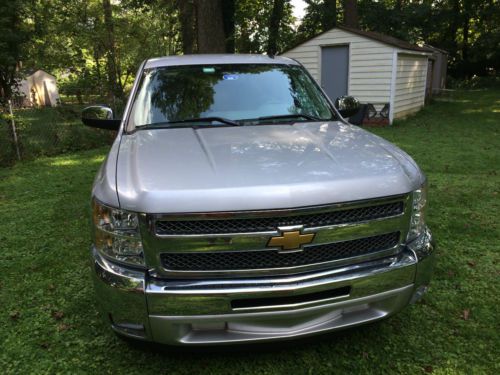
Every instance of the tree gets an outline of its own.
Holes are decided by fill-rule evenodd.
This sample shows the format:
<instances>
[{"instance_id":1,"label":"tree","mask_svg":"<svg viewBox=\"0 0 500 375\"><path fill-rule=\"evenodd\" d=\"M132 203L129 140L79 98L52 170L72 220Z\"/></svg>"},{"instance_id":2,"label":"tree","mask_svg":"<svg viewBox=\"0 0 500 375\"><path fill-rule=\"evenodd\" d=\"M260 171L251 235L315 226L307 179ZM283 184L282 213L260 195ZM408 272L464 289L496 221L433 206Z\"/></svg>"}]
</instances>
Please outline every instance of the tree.
<instances>
[{"instance_id":1,"label":"tree","mask_svg":"<svg viewBox=\"0 0 500 375\"><path fill-rule=\"evenodd\" d=\"M239 53L264 53L267 51L270 37L270 20L273 12L274 4L274 0L240 0L235 1L234 20L234 37L235 51ZM294 27L295 18L293 16L293 9L291 4L288 0L284 2L282 17L279 24L278 35L276 42L276 51L282 51L292 44L296 36L296 31Z\"/></svg>"},{"instance_id":2,"label":"tree","mask_svg":"<svg viewBox=\"0 0 500 375\"><path fill-rule=\"evenodd\" d=\"M0 3L0 100L3 102L11 98L13 93L13 89L16 84L19 64L24 56L24 45L28 40L28 35L25 26L22 21L24 6L23 2L19 0L11 0L6 2L4 1Z\"/></svg>"},{"instance_id":3,"label":"tree","mask_svg":"<svg viewBox=\"0 0 500 375\"><path fill-rule=\"evenodd\" d=\"M359 19L356 0L344 0L344 25L348 27L355 28L359 28Z\"/></svg>"},{"instance_id":4,"label":"tree","mask_svg":"<svg viewBox=\"0 0 500 375\"><path fill-rule=\"evenodd\" d=\"M226 53L235 53L235 18L236 4L236 0L222 0L222 9L224 30L226 42Z\"/></svg>"},{"instance_id":5,"label":"tree","mask_svg":"<svg viewBox=\"0 0 500 375\"><path fill-rule=\"evenodd\" d=\"M269 23L269 35L267 47L267 55L274 55L278 50L278 42L280 31L280 24L282 20L284 11L285 0L274 0L273 5L272 11Z\"/></svg>"},{"instance_id":6,"label":"tree","mask_svg":"<svg viewBox=\"0 0 500 375\"><path fill-rule=\"evenodd\" d=\"M120 79L121 72L117 63L114 32L114 24L112 10L110 0L103 0L104 22L106 33L105 41L106 47L106 64L107 68L108 90L109 95L113 98L123 98L124 94Z\"/></svg>"},{"instance_id":7,"label":"tree","mask_svg":"<svg viewBox=\"0 0 500 375\"><path fill-rule=\"evenodd\" d=\"M404 0L382 0L375 2L371 0L358 0L360 25L364 29L376 31L393 36L414 43L426 43L445 50L449 53L448 61L449 65L448 74L457 78L470 77L474 75L480 75L493 74L500 69L500 54L499 49L491 47L500 45L500 12L498 0L445 0L441 1L431 0L414 1Z\"/></svg>"},{"instance_id":8,"label":"tree","mask_svg":"<svg viewBox=\"0 0 500 375\"><path fill-rule=\"evenodd\" d=\"M196 30L196 16L194 2L191 0L177 0L177 5L179 9L179 15L181 28L182 44L183 54L191 54L195 52Z\"/></svg>"},{"instance_id":9,"label":"tree","mask_svg":"<svg viewBox=\"0 0 500 375\"><path fill-rule=\"evenodd\" d=\"M322 13L323 15L321 25L322 23L322 29L325 31L331 29L336 26L337 8L337 0L323 0L323 8L324 8Z\"/></svg>"},{"instance_id":10,"label":"tree","mask_svg":"<svg viewBox=\"0 0 500 375\"><path fill-rule=\"evenodd\" d=\"M224 53L226 50L226 39L224 31L224 27L222 9L222 0L195 0L197 20L197 39L198 53Z\"/></svg>"},{"instance_id":11,"label":"tree","mask_svg":"<svg viewBox=\"0 0 500 375\"><path fill-rule=\"evenodd\" d=\"M306 5L305 15L298 29L298 33L297 42L301 42L319 34L320 33L331 29L337 25L337 0L305 0Z\"/></svg>"}]
</instances>

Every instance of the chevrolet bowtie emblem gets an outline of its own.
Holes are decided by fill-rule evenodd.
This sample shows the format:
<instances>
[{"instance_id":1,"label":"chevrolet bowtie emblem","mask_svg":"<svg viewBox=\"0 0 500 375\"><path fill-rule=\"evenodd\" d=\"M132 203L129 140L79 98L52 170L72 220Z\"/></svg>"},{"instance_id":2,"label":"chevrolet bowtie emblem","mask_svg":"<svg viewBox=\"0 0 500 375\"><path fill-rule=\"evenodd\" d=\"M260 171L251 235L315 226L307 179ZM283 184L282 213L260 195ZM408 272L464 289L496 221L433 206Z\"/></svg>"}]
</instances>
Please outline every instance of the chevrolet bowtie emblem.
<instances>
[{"instance_id":1,"label":"chevrolet bowtie emblem","mask_svg":"<svg viewBox=\"0 0 500 375\"><path fill-rule=\"evenodd\" d=\"M315 234L303 234L298 230L293 231L284 231L281 236L276 236L271 238L268 243L267 247L280 247L284 250L293 250L300 249L303 245L311 243L313 241Z\"/></svg>"}]
</instances>

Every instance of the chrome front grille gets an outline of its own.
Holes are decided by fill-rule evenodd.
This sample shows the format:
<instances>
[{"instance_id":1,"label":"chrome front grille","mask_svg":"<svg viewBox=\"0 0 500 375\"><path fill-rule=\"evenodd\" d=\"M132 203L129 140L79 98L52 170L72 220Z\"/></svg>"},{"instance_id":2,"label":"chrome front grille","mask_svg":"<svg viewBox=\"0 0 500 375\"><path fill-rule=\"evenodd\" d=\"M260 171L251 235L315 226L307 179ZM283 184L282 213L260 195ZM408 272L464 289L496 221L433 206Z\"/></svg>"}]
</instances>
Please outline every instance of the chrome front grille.
<instances>
[{"instance_id":1,"label":"chrome front grille","mask_svg":"<svg viewBox=\"0 0 500 375\"><path fill-rule=\"evenodd\" d=\"M217 252L166 253L160 254L163 267L168 270L181 271L209 271L232 270L271 269L275 269L317 264L340 259L351 258L393 248L398 245L400 237L400 231L381 235L326 244L306 246L301 252L281 253L277 250L244 251L230 252L223 251Z\"/></svg>"},{"instance_id":2,"label":"chrome front grille","mask_svg":"<svg viewBox=\"0 0 500 375\"><path fill-rule=\"evenodd\" d=\"M403 213L404 207L402 200L389 203L370 206L344 209L336 211L292 216L263 217L249 218L221 219L189 220L178 220L174 221L162 220L156 222L155 230L158 235L192 235L215 234L242 233L262 232L273 231L279 227L300 225L306 228L345 224L359 222L395 216Z\"/></svg>"},{"instance_id":3,"label":"chrome front grille","mask_svg":"<svg viewBox=\"0 0 500 375\"><path fill-rule=\"evenodd\" d=\"M411 209L410 194L379 199L321 206L265 211L221 212L174 214L141 214L141 231L146 260L151 276L172 278L253 277L279 275L288 275L327 269L393 256L401 250L401 244L408 232ZM311 242L305 242L301 247L291 250L271 245L270 239L282 236L289 231L299 232L303 235L313 234Z\"/></svg>"}]
</instances>

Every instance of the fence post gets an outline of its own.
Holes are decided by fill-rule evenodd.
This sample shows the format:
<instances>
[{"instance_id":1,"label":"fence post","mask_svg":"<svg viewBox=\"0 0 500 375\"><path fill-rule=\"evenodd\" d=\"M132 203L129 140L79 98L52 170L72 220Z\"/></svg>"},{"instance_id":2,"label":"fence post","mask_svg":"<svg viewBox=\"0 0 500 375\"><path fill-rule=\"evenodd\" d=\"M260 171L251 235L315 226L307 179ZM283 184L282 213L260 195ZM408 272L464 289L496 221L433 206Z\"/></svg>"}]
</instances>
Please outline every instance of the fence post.
<instances>
[{"instance_id":1,"label":"fence post","mask_svg":"<svg viewBox=\"0 0 500 375\"><path fill-rule=\"evenodd\" d=\"M11 119L11 123L14 140L15 145L16 149L17 156L19 161L21 161L21 157L19 147L16 129L13 112L11 100L8 100L9 110Z\"/></svg>"}]
</instances>

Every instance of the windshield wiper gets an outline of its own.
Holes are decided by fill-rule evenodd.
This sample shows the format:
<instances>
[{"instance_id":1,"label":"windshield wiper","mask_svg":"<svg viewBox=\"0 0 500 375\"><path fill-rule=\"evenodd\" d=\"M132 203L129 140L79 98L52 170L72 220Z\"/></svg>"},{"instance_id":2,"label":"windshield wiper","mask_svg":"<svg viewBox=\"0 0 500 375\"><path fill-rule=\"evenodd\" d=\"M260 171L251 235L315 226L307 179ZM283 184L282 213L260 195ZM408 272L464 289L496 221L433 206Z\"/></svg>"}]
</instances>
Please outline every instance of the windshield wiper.
<instances>
[{"instance_id":1,"label":"windshield wiper","mask_svg":"<svg viewBox=\"0 0 500 375\"><path fill-rule=\"evenodd\" d=\"M236 126L241 126L241 124L235 121L221 117L205 117L201 118L197 118L178 120L169 121L157 123L148 124L146 126L151 128L165 126L180 124L186 124L204 122L208 122L210 123L215 122L219 122L227 125Z\"/></svg>"},{"instance_id":2,"label":"windshield wiper","mask_svg":"<svg viewBox=\"0 0 500 375\"><path fill-rule=\"evenodd\" d=\"M307 114L283 114L285 115L280 115L266 116L260 117L253 119L246 119L241 121L262 121L270 120L291 119L300 119L300 118L312 121L327 121Z\"/></svg>"}]
</instances>

